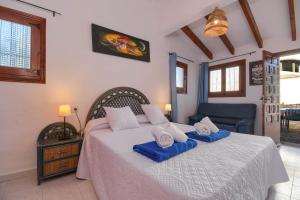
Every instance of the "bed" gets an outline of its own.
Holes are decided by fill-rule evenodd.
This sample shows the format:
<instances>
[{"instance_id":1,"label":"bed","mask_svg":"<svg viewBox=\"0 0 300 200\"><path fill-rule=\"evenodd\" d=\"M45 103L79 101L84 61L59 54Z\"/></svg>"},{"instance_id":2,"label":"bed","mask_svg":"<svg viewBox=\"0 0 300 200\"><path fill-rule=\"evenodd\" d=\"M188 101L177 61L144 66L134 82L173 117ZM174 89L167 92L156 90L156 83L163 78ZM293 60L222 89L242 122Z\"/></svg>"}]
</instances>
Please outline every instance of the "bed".
<instances>
[{"instance_id":1,"label":"bed","mask_svg":"<svg viewBox=\"0 0 300 200\"><path fill-rule=\"evenodd\" d=\"M288 177L277 148L272 139L266 137L235 133L224 139L211 143L199 142L196 148L160 163L155 162L137 153L132 150L133 145L153 140L149 130L154 126L149 123L144 123L139 128L116 131L112 131L109 127L86 133L82 148L76 175L78 178L91 180L98 196L102 200L110 199L115 200L125 199L132 200L174 200L193 199L204 200L249 199L257 200L266 198L269 186L279 183L288 181ZM129 105L136 115L143 114L141 105L150 103L146 96L134 88L121 87L110 90L99 97L92 106L87 117L87 121L105 116L103 106L121 107ZM191 126L180 124L174 124L184 131L191 131L195 129Z\"/></svg>"}]
</instances>

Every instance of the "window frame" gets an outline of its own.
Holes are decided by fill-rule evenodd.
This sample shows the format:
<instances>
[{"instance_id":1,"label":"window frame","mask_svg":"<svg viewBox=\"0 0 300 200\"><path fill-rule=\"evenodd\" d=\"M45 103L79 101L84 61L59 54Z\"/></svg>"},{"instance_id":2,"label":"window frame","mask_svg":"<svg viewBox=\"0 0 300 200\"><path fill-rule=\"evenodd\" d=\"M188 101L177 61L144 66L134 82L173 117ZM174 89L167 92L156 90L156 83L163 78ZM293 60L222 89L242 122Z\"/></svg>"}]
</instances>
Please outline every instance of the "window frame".
<instances>
[{"instance_id":1,"label":"window frame","mask_svg":"<svg viewBox=\"0 0 300 200\"><path fill-rule=\"evenodd\" d=\"M0 66L0 81L22 82L35 83L40 83L44 84L46 81L46 19L44 18L33 15L27 13L12 9L6 7L0 6L0 19L20 24L26 25L31 27L31 69L23 69L15 67Z\"/></svg>"},{"instance_id":2,"label":"window frame","mask_svg":"<svg viewBox=\"0 0 300 200\"><path fill-rule=\"evenodd\" d=\"M177 94L187 94L187 84L188 68L188 64L178 61L176 63L176 67L178 67L182 68L184 73L183 74L184 78L183 76L183 87L177 87L176 85ZM177 85L177 82L176 83Z\"/></svg>"},{"instance_id":3,"label":"window frame","mask_svg":"<svg viewBox=\"0 0 300 200\"><path fill-rule=\"evenodd\" d=\"M234 62L223 63L218 65L210 66L208 72L208 97L213 97L211 98L218 97L245 97L246 95L246 69L245 71L246 65L246 61L244 58L243 60L233 61ZM239 91L226 91L226 69L228 68L235 67L238 66L239 68ZM210 72L215 70L221 70L221 92L211 92L210 89Z\"/></svg>"}]
</instances>

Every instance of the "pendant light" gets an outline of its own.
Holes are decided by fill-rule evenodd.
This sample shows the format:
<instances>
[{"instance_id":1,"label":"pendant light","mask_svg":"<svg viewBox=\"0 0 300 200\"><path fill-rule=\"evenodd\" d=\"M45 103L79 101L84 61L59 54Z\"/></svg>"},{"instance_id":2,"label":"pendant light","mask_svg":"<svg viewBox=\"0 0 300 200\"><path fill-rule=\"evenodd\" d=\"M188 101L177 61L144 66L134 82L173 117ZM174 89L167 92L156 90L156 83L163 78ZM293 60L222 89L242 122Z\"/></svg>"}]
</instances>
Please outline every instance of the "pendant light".
<instances>
[{"instance_id":1,"label":"pendant light","mask_svg":"<svg viewBox=\"0 0 300 200\"><path fill-rule=\"evenodd\" d=\"M204 34L209 37L216 37L220 36L224 34L228 31L228 22L224 11L218 8L214 8L216 9L211 13L209 14L208 19L206 23Z\"/></svg>"}]
</instances>

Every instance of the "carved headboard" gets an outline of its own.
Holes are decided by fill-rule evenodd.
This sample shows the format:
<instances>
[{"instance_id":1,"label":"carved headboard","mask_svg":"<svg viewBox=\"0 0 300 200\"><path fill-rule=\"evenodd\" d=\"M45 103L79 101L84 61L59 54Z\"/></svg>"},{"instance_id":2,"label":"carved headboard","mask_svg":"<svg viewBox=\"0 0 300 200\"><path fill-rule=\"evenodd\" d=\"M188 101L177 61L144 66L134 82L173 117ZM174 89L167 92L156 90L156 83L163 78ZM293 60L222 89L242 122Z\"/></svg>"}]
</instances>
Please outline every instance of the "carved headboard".
<instances>
[{"instance_id":1,"label":"carved headboard","mask_svg":"<svg viewBox=\"0 0 300 200\"><path fill-rule=\"evenodd\" d=\"M86 122L86 124L89 120L99 118L107 116L103 107L117 107L115 108L129 106L136 115L140 114L144 114L144 113L141 107L142 104L148 104L150 103L146 96L144 94L137 90L133 88L127 87L118 87L109 90L102 94L93 104L90 109L87 117Z\"/></svg>"}]
</instances>

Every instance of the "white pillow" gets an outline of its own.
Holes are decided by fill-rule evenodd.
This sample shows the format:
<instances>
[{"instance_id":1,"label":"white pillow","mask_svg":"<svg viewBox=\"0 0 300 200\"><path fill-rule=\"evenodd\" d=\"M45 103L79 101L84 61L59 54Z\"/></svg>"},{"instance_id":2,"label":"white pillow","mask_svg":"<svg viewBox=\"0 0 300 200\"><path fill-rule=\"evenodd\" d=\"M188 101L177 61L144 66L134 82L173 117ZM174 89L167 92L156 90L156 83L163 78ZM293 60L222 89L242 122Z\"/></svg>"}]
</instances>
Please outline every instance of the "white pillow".
<instances>
[{"instance_id":1,"label":"white pillow","mask_svg":"<svg viewBox=\"0 0 300 200\"><path fill-rule=\"evenodd\" d=\"M90 131L102 129L108 128L110 127L108 121L106 117L105 118L101 118L90 120L87 124L84 130L85 135L86 134L90 132Z\"/></svg>"},{"instance_id":2,"label":"white pillow","mask_svg":"<svg viewBox=\"0 0 300 200\"><path fill-rule=\"evenodd\" d=\"M188 139L187 135L180 129L173 124L170 124L166 129L167 132L171 134L176 142L186 142Z\"/></svg>"},{"instance_id":3,"label":"white pillow","mask_svg":"<svg viewBox=\"0 0 300 200\"><path fill-rule=\"evenodd\" d=\"M139 127L139 124L136 117L129 106L125 106L127 107L118 108L104 107L109 124L111 128L115 131L125 129L135 128Z\"/></svg>"},{"instance_id":4,"label":"white pillow","mask_svg":"<svg viewBox=\"0 0 300 200\"><path fill-rule=\"evenodd\" d=\"M211 121L209 117L205 117L199 122L205 124L206 125L210 128L211 132L215 133L219 131L218 127Z\"/></svg>"},{"instance_id":5,"label":"white pillow","mask_svg":"<svg viewBox=\"0 0 300 200\"><path fill-rule=\"evenodd\" d=\"M138 115L136 115L137 121L140 123L150 123L150 122L146 115L142 114Z\"/></svg>"},{"instance_id":6,"label":"white pillow","mask_svg":"<svg viewBox=\"0 0 300 200\"><path fill-rule=\"evenodd\" d=\"M159 107L155 105L145 104L141 106L145 114L151 123L155 125L164 123L169 122L168 120L161 111Z\"/></svg>"}]
</instances>

